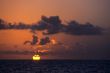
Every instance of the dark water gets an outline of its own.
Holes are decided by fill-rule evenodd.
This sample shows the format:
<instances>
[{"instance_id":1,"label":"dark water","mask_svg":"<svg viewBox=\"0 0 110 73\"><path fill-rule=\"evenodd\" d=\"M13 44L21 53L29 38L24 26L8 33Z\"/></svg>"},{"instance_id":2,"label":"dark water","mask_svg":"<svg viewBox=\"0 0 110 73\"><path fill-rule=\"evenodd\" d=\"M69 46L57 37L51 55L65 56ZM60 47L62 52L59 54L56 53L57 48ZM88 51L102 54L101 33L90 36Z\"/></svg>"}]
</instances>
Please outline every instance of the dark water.
<instances>
[{"instance_id":1,"label":"dark water","mask_svg":"<svg viewBox=\"0 0 110 73\"><path fill-rule=\"evenodd\" d=\"M106 60L107 61L103 60L104 61L100 60L45 60L34 62L36 61L26 60L0 60L0 73L110 73L110 61Z\"/></svg>"}]
</instances>

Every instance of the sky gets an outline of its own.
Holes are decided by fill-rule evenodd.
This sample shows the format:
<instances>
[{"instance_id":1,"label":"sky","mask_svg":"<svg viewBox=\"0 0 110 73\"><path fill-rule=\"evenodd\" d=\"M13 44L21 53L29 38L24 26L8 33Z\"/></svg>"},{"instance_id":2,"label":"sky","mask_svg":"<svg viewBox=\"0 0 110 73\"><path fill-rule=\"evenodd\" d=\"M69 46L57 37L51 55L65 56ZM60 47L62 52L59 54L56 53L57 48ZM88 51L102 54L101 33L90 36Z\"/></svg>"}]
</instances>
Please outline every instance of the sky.
<instances>
[{"instance_id":1,"label":"sky","mask_svg":"<svg viewBox=\"0 0 110 73\"><path fill-rule=\"evenodd\" d=\"M86 35L88 36L80 35L69 35L62 33L52 35L48 36L51 38L49 39L55 39L55 40L58 44L59 42L64 44L62 45L58 45L60 44L55 45L51 45L51 43L49 48L48 45L43 46L39 48L36 47L39 45L35 45L33 46L29 44L24 45L23 43L26 41L31 41L33 33L30 32L30 30L0 30L0 59L32 59L32 56L37 53L33 52L39 50L43 52L41 53L39 53L41 57L41 59L68 59L79 60L77 59L83 60L81 59L88 60L86 59L93 60L103 60L110 60L110 44L109 46L110 40L110 35ZM39 39L41 39L45 37L42 33L41 31L37 31L37 35Z\"/></svg>"},{"instance_id":2,"label":"sky","mask_svg":"<svg viewBox=\"0 0 110 73\"><path fill-rule=\"evenodd\" d=\"M49 16L53 16L57 15L61 17L61 19L65 22L71 20L75 20L81 23L91 22L92 23L96 25L106 27L110 27L110 20L109 22L110 16L110 8L109 10L110 5L108 4L110 4L110 0L0 0L0 18L4 19L9 22L20 22L29 23L27 24L37 22L39 19L40 21L41 16L44 15Z\"/></svg>"},{"instance_id":3,"label":"sky","mask_svg":"<svg viewBox=\"0 0 110 73\"><path fill-rule=\"evenodd\" d=\"M110 4L110 0L0 0L0 17L8 22L13 22L11 23L17 22L15 23L22 22L29 24L34 23L35 23L39 21L42 15L49 16L60 16L60 17L63 22L64 23L71 20L75 20L82 24L88 22L92 23L93 30L91 31L95 31L94 28L95 29L99 29L94 27L96 26L100 26L103 28L110 28ZM36 34L39 38L39 40L46 37L47 36L51 38L52 40L54 37L55 41L61 42L60 43L60 46L59 44L55 45L51 45L48 49L48 46L47 45L42 48L39 49L42 51L46 51L40 56L44 59L110 59L110 54L109 56L110 48L110 44L109 46L110 40L109 42L110 37L110 33L106 32L108 34L96 34L98 35L91 34L91 32L88 27L87 31L85 27L83 31L82 30L79 32L88 32L92 35L81 34L77 35L70 33L73 32L73 27L69 26L72 28L68 29L68 31L69 33L64 32L60 32L52 35L43 35L43 32L41 31L34 31L38 34ZM27 59L31 59L35 50L34 48L38 47L37 46L27 45L22 44L26 41L32 41L32 35L34 34L31 29L25 30L21 30L13 29L11 30L0 30L0 59L22 59L26 58ZM78 25L79 29L81 26L79 26L80 24ZM59 24L55 26L57 27ZM54 26L52 25L52 27L56 27ZM64 46L61 45L63 43ZM55 30L57 29L52 29ZM76 31L77 33L77 28Z\"/></svg>"}]
</instances>

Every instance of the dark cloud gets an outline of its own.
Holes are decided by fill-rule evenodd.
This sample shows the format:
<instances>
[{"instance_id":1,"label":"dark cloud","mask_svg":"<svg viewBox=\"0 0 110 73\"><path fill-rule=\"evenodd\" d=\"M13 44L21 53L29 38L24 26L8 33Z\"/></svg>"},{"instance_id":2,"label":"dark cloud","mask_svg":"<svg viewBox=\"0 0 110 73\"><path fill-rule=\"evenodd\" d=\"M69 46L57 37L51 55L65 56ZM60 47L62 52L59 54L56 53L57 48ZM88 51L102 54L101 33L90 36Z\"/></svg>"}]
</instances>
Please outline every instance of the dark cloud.
<instances>
[{"instance_id":1,"label":"dark cloud","mask_svg":"<svg viewBox=\"0 0 110 73\"><path fill-rule=\"evenodd\" d=\"M60 16L49 16L51 17L42 16L41 19L42 24L39 25L43 25L43 24L45 25L41 27L45 27L47 31L46 33L44 31L44 34L52 34L58 33L61 29L62 25L62 23L59 17Z\"/></svg>"},{"instance_id":2,"label":"dark cloud","mask_svg":"<svg viewBox=\"0 0 110 73\"><path fill-rule=\"evenodd\" d=\"M77 35L97 35L102 34L103 29L97 26L92 25L94 24L89 23L83 24L79 24L78 22L74 21L70 21L66 27L64 32L68 34Z\"/></svg>"},{"instance_id":3,"label":"dark cloud","mask_svg":"<svg viewBox=\"0 0 110 73\"><path fill-rule=\"evenodd\" d=\"M0 19L0 29L7 29L5 28L10 29L30 29L34 31L37 30L45 30L47 31L42 33L45 35L54 34L61 32L63 32L67 34L78 35L98 35L103 33L103 29L97 26L92 25L94 24L88 23L84 24L80 24L76 21L71 21L66 24L67 25L62 24L62 22L59 16L49 16L51 17L42 16L40 21L37 23L31 25L27 25L24 23L19 23L18 25L5 22L4 20Z\"/></svg>"},{"instance_id":4,"label":"dark cloud","mask_svg":"<svg viewBox=\"0 0 110 73\"><path fill-rule=\"evenodd\" d=\"M6 29L6 22L2 19L0 19L0 29Z\"/></svg>"},{"instance_id":5,"label":"dark cloud","mask_svg":"<svg viewBox=\"0 0 110 73\"><path fill-rule=\"evenodd\" d=\"M46 44L51 42L51 41L49 37L45 37L45 38L40 39L40 41L39 45L46 45Z\"/></svg>"},{"instance_id":6,"label":"dark cloud","mask_svg":"<svg viewBox=\"0 0 110 73\"><path fill-rule=\"evenodd\" d=\"M43 34L47 35L45 34L54 34L59 32L63 32L67 34L78 35L98 35L103 33L103 29L101 27L95 26L92 24L88 22L89 23L84 24L80 24L76 21L71 21L66 24L68 25L64 25L62 24L60 19L59 16L51 16L49 17L43 16L42 15L41 20L38 24L39 24L37 29L41 29L45 30L46 28L47 32L43 32Z\"/></svg>"},{"instance_id":7,"label":"dark cloud","mask_svg":"<svg viewBox=\"0 0 110 73\"><path fill-rule=\"evenodd\" d=\"M32 41L26 41L25 40L24 45L28 43L30 43L32 45L36 45L38 41L38 37L35 35L31 36L33 37Z\"/></svg>"},{"instance_id":8,"label":"dark cloud","mask_svg":"<svg viewBox=\"0 0 110 73\"><path fill-rule=\"evenodd\" d=\"M25 41L24 44L25 45L29 43L31 45L37 45L38 42L38 45L46 45L47 43L51 43L51 41L49 37L41 38L39 44L38 41L38 37L35 35L31 36L33 37L32 41Z\"/></svg>"}]
</instances>

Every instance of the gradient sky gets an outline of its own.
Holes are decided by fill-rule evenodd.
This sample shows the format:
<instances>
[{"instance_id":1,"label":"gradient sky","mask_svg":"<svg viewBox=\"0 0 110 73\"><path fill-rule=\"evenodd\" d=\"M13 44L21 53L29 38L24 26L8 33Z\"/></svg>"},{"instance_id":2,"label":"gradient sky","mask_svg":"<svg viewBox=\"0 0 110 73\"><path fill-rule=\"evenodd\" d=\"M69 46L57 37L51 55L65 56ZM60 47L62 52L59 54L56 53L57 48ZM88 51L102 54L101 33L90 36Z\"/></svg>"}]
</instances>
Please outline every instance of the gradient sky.
<instances>
[{"instance_id":1,"label":"gradient sky","mask_svg":"<svg viewBox=\"0 0 110 73\"><path fill-rule=\"evenodd\" d=\"M39 50L43 51L46 50L48 51L41 53L43 54L40 54L42 59L87 59L85 60L90 59L88 60L93 59L99 59L103 60L102 59L106 60L109 59L110 61L110 46L109 42L110 44L109 38L110 40L110 35L100 35L94 36L96 35L88 36L83 36L69 35L62 33L52 35L48 36L52 39L53 38L57 41L55 42L59 42L63 43L64 46L60 45L50 45L49 49L47 45L43 46L41 47L43 48L37 48L37 45L32 46L28 44L24 45L23 43L28 40L32 41L32 35L34 34L29 31L31 30L0 30L0 59L31 59L34 54L35 54L34 51L39 49ZM39 39L44 37L46 36L42 35L42 32L40 31L36 31L38 35ZM21 53L24 52L26 53ZM27 51L29 52L26 52Z\"/></svg>"},{"instance_id":2,"label":"gradient sky","mask_svg":"<svg viewBox=\"0 0 110 73\"><path fill-rule=\"evenodd\" d=\"M110 28L110 20L109 22L110 16L110 0L0 0L0 18L2 18L8 21L9 22L18 22L22 21L21 22L29 23L38 22L36 21L40 20L41 15L51 16L52 15L59 15L63 21L72 20L72 19L82 23L89 22L90 22L97 25L107 27L109 26Z\"/></svg>"},{"instance_id":3,"label":"gradient sky","mask_svg":"<svg viewBox=\"0 0 110 73\"><path fill-rule=\"evenodd\" d=\"M53 16L57 15L60 16L63 21L75 20L81 23L91 22L92 23L95 25L106 27L110 27L110 4L110 0L0 0L0 18L1 18L9 22L22 22L30 24L30 23L34 23L40 20L41 16L44 15L49 16ZM57 40L64 44L67 48L62 47L61 45L53 46L53 44L50 48L46 48L48 47L46 44L46 47L44 49L48 50L47 54L42 55L44 59L49 59L55 58L53 59L59 58L59 59L63 58L82 59L110 59L110 54L109 56L110 48L109 50L110 47L109 42L110 44L109 38L110 40L110 35L106 34L108 35L86 36L81 36L69 35L61 33L53 35L49 36L52 38L56 38L56 42ZM26 56L25 54L18 56L18 57L12 54L11 53L11 57L9 54L2 55L3 51L9 51L12 53L11 51L14 51L16 54L16 51L33 51L32 47L30 50L30 47L32 46L24 45L23 46L24 41L28 40L32 40L32 37L33 33L27 30L0 30L0 59L5 58L28 58L30 59L33 55L32 53L30 56L24 57ZM43 36L41 30L39 33L37 30L37 34L40 38L45 37Z\"/></svg>"}]
</instances>

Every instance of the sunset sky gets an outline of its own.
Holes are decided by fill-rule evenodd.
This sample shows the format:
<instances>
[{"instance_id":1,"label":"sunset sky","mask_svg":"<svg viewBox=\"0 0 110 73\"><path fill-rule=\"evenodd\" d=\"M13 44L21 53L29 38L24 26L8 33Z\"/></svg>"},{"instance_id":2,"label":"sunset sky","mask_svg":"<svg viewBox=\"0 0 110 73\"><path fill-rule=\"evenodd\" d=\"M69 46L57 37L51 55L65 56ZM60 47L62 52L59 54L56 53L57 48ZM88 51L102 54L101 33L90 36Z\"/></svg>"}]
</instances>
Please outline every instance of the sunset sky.
<instances>
[{"instance_id":1,"label":"sunset sky","mask_svg":"<svg viewBox=\"0 0 110 73\"><path fill-rule=\"evenodd\" d=\"M40 20L41 15L52 16L56 15L60 16L63 21L74 20L76 20L81 23L90 22L96 25L103 26L103 27L107 27L109 26L110 28L110 20L109 22L110 16L110 7L109 9L110 5L110 0L0 0L0 18L4 19L9 22L18 22L33 23L38 21L39 20Z\"/></svg>"},{"instance_id":2,"label":"sunset sky","mask_svg":"<svg viewBox=\"0 0 110 73\"><path fill-rule=\"evenodd\" d=\"M63 22L64 23L68 21L75 20L80 23L76 24L78 28L76 30L76 26L74 29L74 25L73 23L72 27L68 25L68 26L63 27L61 22L61 26L60 27L60 23L54 24L50 22L51 23L47 23L47 24L52 26L46 29L48 30L51 29L56 30L52 32L54 32L58 31L58 33L51 35L46 35L42 34L45 32L41 31L37 31L29 29L24 30L15 28L15 26L12 30L11 27L4 30L2 23L0 27L2 27L0 30L0 59L31 59L31 58L33 55L33 53L38 45L34 45L34 49L32 45L24 45L23 43L26 41L32 41L33 38L32 37L33 34L37 36L39 40L47 36L51 39L53 39L59 43L57 45L51 45L49 48L47 45L42 48L39 49L42 51L46 51L40 56L44 59L110 59L110 40L109 42L110 36L110 32L96 27L94 26L100 26L103 28L110 28L110 0L0 0L0 18L8 22L15 23L23 22L27 24L35 23L39 21L40 20L42 15L49 16L59 16L60 18ZM93 23L89 25L80 25L85 23L88 22ZM99 34L91 34L94 32L99 32ZM25 52L28 53L29 51L29 55L25 54ZM75 35L74 32L79 33ZM49 20L48 18L47 22ZM80 34L83 33L85 34ZM63 42L63 47L62 45ZM101 35L100 33L101 31ZM8 51L8 55L7 53Z\"/></svg>"}]
</instances>

